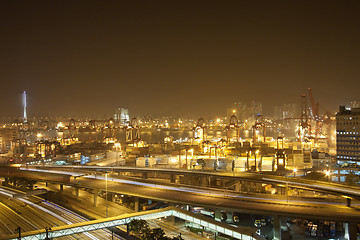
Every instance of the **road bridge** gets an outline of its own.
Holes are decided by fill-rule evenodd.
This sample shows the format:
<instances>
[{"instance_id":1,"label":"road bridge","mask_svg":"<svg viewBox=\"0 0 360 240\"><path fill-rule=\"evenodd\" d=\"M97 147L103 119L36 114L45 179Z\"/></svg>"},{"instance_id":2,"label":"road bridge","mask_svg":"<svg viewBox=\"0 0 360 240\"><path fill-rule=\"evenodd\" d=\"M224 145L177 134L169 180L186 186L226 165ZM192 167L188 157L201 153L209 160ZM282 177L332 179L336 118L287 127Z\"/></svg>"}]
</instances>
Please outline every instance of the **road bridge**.
<instances>
[{"instance_id":1,"label":"road bridge","mask_svg":"<svg viewBox=\"0 0 360 240\"><path fill-rule=\"evenodd\" d=\"M262 194L250 194L222 189L207 188L194 186L191 187L178 184L148 183L135 180L129 180L119 179L111 177L107 184L107 191L113 193L124 194L137 197L175 203L187 204L195 206L205 206L213 208L231 209L231 210L266 214L270 216L276 215L285 216L311 218L322 218L346 221L351 220L359 221L360 215L356 206L352 207L348 207L343 203L334 202L329 199L325 201L309 200L305 198L284 196L280 199L278 195ZM44 170L40 169L35 170L30 169L24 170L0 171L0 175L7 178L23 176L39 181L44 181L56 183L62 185L69 185L75 188L85 188L103 191L106 191L105 177L102 175L89 175L79 176L79 172L71 172L68 168L66 171L58 169L58 173L51 172L47 169Z\"/></svg>"},{"instance_id":2,"label":"road bridge","mask_svg":"<svg viewBox=\"0 0 360 240\"><path fill-rule=\"evenodd\" d=\"M354 229L354 225L360 221L360 211L359 206L355 205L350 207L342 203L332 201L330 198L323 201L319 201L315 199L311 200L299 197L282 196L266 194L247 194L242 192L194 186L190 187L175 183L170 184L142 182L136 179L127 180L112 176L106 180L104 176L100 174L92 174L91 172L79 171L78 168L67 168L63 169L59 168L51 169L14 169L3 171L0 170L0 176L7 178L19 176L26 177L39 181L43 181L57 183L61 185L68 185L73 186L77 193L79 188L86 188L94 190L94 202L99 191L134 196L138 206L138 198L151 199L160 201L206 207L215 209L215 214L221 210L241 212L271 216L278 220L281 217L298 217L308 219L324 219L337 221L348 222L350 229ZM339 190L334 190L328 189L327 192L342 192L347 190L352 195L357 196L357 188L347 188L341 185ZM269 179L267 175L265 181L284 181L278 179L277 176ZM224 173L219 173L224 177L236 179L236 175L228 176ZM322 188L332 186L324 183L318 185ZM254 178L264 179L265 177L254 174ZM215 173L199 172L199 174L219 174ZM309 183L302 182L301 184L308 184L307 188L312 188ZM194 175L196 172L190 171ZM300 183L296 181L294 185ZM314 185L319 184L314 181ZM356 232L351 236L356 236ZM136 169L143 171L145 169Z\"/></svg>"},{"instance_id":3,"label":"road bridge","mask_svg":"<svg viewBox=\"0 0 360 240\"><path fill-rule=\"evenodd\" d=\"M288 187L316 191L329 194L344 196L350 199L353 198L360 200L360 188L358 187L348 186L336 183L330 182L317 181L295 178L285 177L267 174L246 172L229 172L209 171L191 170L175 169L153 168L125 167L111 167L89 166L76 166L49 166L37 168L38 167L27 167L28 170L35 169L45 169L52 170L60 176L60 174L66 174L74 176L81 176L97 172L133 173L142 174L143 178L148 178L152 173L152 176L159 176L162 174L168 175L170 180L174 183L174 176L195 176L200 178L204 177L204 178L208 177L223 180L229 180L248 181L271 184L287 184Z\"/></svg>"}]
</instances>

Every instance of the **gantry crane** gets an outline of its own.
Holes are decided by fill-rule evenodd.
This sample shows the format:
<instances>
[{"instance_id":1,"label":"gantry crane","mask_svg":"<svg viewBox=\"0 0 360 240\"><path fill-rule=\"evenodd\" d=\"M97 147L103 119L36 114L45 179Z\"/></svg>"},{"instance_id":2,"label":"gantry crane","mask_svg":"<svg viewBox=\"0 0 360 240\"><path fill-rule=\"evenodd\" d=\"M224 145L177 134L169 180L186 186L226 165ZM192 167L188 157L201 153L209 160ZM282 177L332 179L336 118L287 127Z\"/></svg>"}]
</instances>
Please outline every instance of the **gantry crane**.
<instances>
[{"instance_id":1,"label":"gantry crane","mask_svg":"<svg viewBox=\"0 0 360 240\"><path fill-rule=\"evenodd\" d=\"M230 117L229 124L226 128L227 132L227 142L230 142L231 138L231 132L234 131L236 132L236 140L238 143L240 136L240 128L238 120L235 114Z\"/></svg>"},{"instance_id":2,"label":"gantry crane","mask_svg":"<svg viewBox=\"0 0 360 240\"><path fill-rule=\"evenodd\" d=\"M196 125L193 130L194 131L194 135L195 139L200 139L204 141L206 141L206 127L205 120L203 118L199 118Z\"/></svg>"},{"instance_id":3,"label":"gantry crane","mask_svg":"<svg viewBox=\"0 0 360 240\"><path fill-rule=\"evenodd\" d=\"M266 128L265 123L263 119L263 116L261 114L257 114L257 117L255 123L252 127L253 142L256 142L256 131L262 129L263 131L263 141L266 142Z\"/></svg>"},{"instance_id":4,"label":"gantry crane","mask_svg":"<svg viewBox=\"0 0 360 240\"><path fill-rule=\"evenodd\" d=\"M126 132L126 142L130 143L131 141L132 143L140 141L140 131L138 123L136 118L134 117L129 124L125 130Z\"/></svg>"}]
</instances>

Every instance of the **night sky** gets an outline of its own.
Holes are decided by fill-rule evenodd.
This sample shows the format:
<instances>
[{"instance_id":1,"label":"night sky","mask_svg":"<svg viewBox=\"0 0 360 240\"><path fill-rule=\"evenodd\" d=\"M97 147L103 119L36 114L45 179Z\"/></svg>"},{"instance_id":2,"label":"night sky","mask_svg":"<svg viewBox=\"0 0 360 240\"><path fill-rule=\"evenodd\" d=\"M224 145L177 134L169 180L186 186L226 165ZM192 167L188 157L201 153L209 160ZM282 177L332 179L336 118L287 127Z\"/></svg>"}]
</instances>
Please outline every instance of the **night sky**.
<instances>
[{"instance_id":1,"label":"night sky","mask_svg":"<svg viewBox=\"0 0 360 240\"><path fill-rule=\"evenodd\" d=\"M360 6L359 1L173 1L0 1L0 78L1 82L0 101L0 117L21 116L21 92L28 91L29 116L110 116L118 106L128 108L132 116L155 115L162 116L205 117L226 115L226 109L236 101L248 102L254 100L264 103L265 113L272 114L274 106L283 103L300 103L300 95L311 87L317 102L334 112L340 104L349 104L350 100L360 99Z\"/></svg>"}]
</instances>

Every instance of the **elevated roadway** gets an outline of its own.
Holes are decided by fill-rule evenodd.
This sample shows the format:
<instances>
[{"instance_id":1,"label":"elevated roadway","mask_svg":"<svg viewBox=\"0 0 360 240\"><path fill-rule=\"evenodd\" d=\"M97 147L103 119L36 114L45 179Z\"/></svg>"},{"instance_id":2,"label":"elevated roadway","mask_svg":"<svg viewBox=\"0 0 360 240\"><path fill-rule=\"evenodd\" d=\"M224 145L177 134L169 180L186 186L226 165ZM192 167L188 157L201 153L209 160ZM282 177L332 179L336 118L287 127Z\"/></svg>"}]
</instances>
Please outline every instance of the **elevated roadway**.
<instances>
[{"instance_id":1,"label":"elevated roadway","mask_svg":"<svg viewBox=\"0 0 360 240\"><path fill-rule=\"evenodd\" d=\"M360 200L360 187L353 187L331 182L316 181L297 178L284 177L275 175L264 174L260 173L242 172L237 173L233 172L207 171L177 169L151 168L127 167L110 167L88 166L47 166L40 169L44 169L53 170L48 172L56 173L52 178L63 176L60 174L75 176L82 176L96 172L119 172L156 174L183 175L194 176L194 174L199 177L211 177L221 179L242 180L247 181L251 181L270 184L286 184L290 187L315 191L352 198ZM39 169L35 167L28 167L29 173L33 170ZM0 174L2 172L0 167Z\"/></svg>"},{"instance_id":2,"label":"elevated roadway","mask_svg":"<svg viewBox=\"0 0 360 240\"><path fill-rule=\"evenodd\" d=\"M252 239L264 240L264 238L257 234L257 228L241 227L235 227L213 220L213 219L196 214L174 207L168 207L164 209L152 210L140 213L123 214L119 216L108 218L84 222L65 226L55 227L47 233L49 238L54 238L71 235L75 233L80 233L102 229L121 225L125 225L129 223L134 219L140 219L147 220L162 217L174 216L187 221L198 224L206 229L222 233L235 239L245 239L254 240ZM37 239L42 239L46 238L45 230L38 230L24 233L22 239L26 240ZM16 240L18 236L13 235L5 238L0 237L0 240L7 239Z\"/></svg>"},{"instance_id":3,"label":"elevated roadway","mask_svg":"<svg viewBox=\"0 0 360 240\"><path fill-rule=\"evenodd\" d=\"M36 197L17 198L17 199L12 198L13 195L19 193L17 190L0 187L0 236L3 236L3 239L7 239L12 235L17 235L15 229L20 226L22 234L24 232L32 231L49 227L59 226L83 222L87 220L77 214L57 205ZM112 234L108 231L99 230L91 233L85 233L72 236L63 237L59 239L89 239L93 240L108 239ZM119 239L116 235L114 239Z\"/></svg>"},{"instance_id":4,"label":"elevated roadway","mask_svg":"<svg viewBox=\"0 0 360 240\"><path fill-rule=\"evenodd\" d=\"M281 197L270 195L249 195L225 190L184 186L177 184L168 185L162 184L146 183L138 181L113 178L108 178L107 191L114 193L125 194L138 197L163 201L200 206L205 206L211 208L216 208L241 212L255 213L273 216L287 216L309 218L316 218L350 222L360 222L360 212L358 206L348 207L343 203L334 202L330 199L326 201L308 200L298 197L293 198L285 196ZM43 181L43 179L60 184L71 185L77 188L86 188L106 191L105 177L102 175L86 175L80 176L82 172L74 169L61 170L60 168L55 171L47 169L27 170L12 170L6 171L7 177L22 176L31 175L32 179ZM357 196L357 191L350 187L353 195ZM340 191L347 190L343 186ZM0 172L1 175L5 177L3 172ZM78 176L75 180L73 176Z\"/></svg>"}]
</instances>

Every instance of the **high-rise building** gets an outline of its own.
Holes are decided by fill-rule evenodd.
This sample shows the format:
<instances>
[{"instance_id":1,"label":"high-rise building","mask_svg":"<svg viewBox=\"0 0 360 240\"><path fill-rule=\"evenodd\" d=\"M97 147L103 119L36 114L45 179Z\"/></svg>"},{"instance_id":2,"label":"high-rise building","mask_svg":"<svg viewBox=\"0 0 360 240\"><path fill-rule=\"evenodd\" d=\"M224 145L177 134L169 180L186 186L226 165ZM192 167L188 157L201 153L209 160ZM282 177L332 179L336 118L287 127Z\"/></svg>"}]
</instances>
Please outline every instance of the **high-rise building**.
<instances>
[{"instance_id":1,"label":"high-rise building","mask_svg":"<svg viewBox=\"0 0 360 240\"><path fill-rule=\"evenodd\" d=\"M263 113L263 104L259 102L253 101L252 101L249 107L249 111L250 117L255 118L259 115L262 115Z\"/></svg>"},{"instance_id":2,"label":"high-rise building","mask_svg":"<svg viewBox=\"0 0 360 240\"><path fill-rule=\"evenodd\" d=\"M274 108L274 119L277 120L283 120L288 118L292 118L296 117L297 113L297 111L296 104L292 103L294 104L283 104Z\"/></svg>"},{"instance_id":3,"label":"high-rise building","mask_svg":"<svg viewBox=\"0 0 360 240\"><path fill-rule=\"evenodd\" d=\"M354 100L356 101L351 101L350 104L351 104L351 108L360 108L360 100Z\"/></svg>"},{"instance_id":4,"label":"high-rise building","mask_svg":"<svg viewBox=\"0 0 360 240\"><path fill-rule=\"evenodd\" d=\"M119 108L117 109L116 110L114 116L114 120L120 123L121 124L125 125L129 122L130 118L129 117L129 113L128 109L123 108Z\"/></svg>"},{"instance_id":5,"label":"high-rise building","mask_svg":"<svg viewBox=\"0 0 360 240\"><path fill-rule=\"evenodd\" d=\"M231 115L235 115L241 123L247 120L251 119L255 120L258 115L262 115L262 109L263 111L262 103L254 101L253 100L250 104L246 104L241 102L236 102L234 103L232 108L228 108L227 111L227 116L228 120L231 116Z\"/></svg>"},{"instance_id":6,"label":"high-rise building","mask_svg":"<svg viewBox=\"0 0 360 240\"><path fill-rule=\"evenodd\" d=\"M338 163L351 162L360 162L360 108L345 108L345 106L340 106L339 111L336 115L336 135L337 137L336 141L337 145L337 157Z\"/></svg>"}]
</instances>

